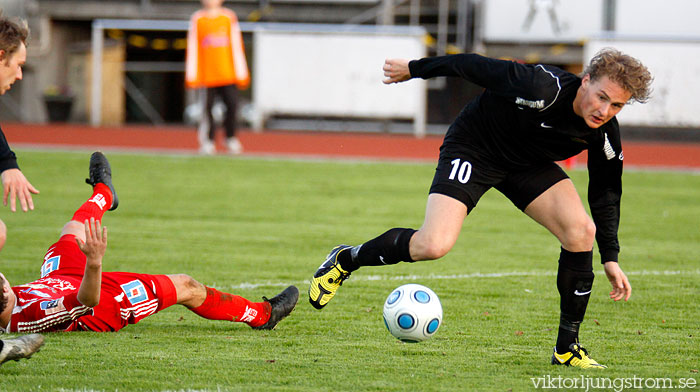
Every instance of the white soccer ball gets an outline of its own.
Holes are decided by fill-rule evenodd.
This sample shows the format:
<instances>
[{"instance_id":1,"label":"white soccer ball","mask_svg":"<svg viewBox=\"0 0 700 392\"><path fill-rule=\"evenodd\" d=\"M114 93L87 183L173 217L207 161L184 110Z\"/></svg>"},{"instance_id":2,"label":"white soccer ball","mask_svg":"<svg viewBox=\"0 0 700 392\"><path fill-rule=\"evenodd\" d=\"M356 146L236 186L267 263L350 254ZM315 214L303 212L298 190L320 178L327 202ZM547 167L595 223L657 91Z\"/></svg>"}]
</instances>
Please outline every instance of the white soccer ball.
<instances>
[{"instance_id":1,"label":"white soccer ball","mask_svg":"<svg viewBox=\"0 0 700 392\"><path fill-rule=\"evenodd\" d=\"M402 341L415 343L429 339L435 334L442 322L442 308L439 298L430 288L417 284L405 284L393 290L386 300L383 309L383 317L387 328L392 335Z\"/></svg>"}]
</instances>

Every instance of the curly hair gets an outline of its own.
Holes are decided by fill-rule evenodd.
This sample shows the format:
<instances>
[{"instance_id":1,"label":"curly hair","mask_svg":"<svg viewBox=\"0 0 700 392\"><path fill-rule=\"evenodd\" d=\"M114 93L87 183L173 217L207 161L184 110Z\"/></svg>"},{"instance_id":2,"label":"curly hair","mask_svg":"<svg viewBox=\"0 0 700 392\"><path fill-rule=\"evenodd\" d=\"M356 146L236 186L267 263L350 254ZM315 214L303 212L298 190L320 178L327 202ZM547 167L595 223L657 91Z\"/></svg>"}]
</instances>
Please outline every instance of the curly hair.
<instances>
[{"instance_id":1,"label":"curly hair","mask_svg":"<svg viewBox=\"0 0 700 392\"><path fill-rule=\"evenodd\" d=\"M20 44L26 44L29 34L29 29L25 21L19 20L11 20L2 16L0 12L0 50L2 50L6 53L0 58L0 60L7 58L15 52L20 46Z\"/></svg>"},{"instance_id":2,"label":"curly hair","mask_svg":"<svg viewBox=\"0 0 700 392\"><path fill-rule=\"evenodd\" d=\"M631 93L631 99L640 103L645 103L649 100L652 91L650 86L653 80L652 76L648 69L637 59L621 52L613 48L604 48L597 53L591 60L589 64L584 71L584 75L589 74L592 81L597 80L602 77L606 76L612 81L617 83L626 90Z\"/></svg>"},{"instance_id":3,"label":"curly hair","mask_svg":"<svg viewBox=\"0 0 700 392\"><path fill-rule=\"evenodd\" d=\"M7 306L8 302L8 296L4 295L1 291L0 293L0 314L4 311ZM1 274L0 276L0 287L4 287L5 281L5 280Z\"/></svg>"}]
</instances>

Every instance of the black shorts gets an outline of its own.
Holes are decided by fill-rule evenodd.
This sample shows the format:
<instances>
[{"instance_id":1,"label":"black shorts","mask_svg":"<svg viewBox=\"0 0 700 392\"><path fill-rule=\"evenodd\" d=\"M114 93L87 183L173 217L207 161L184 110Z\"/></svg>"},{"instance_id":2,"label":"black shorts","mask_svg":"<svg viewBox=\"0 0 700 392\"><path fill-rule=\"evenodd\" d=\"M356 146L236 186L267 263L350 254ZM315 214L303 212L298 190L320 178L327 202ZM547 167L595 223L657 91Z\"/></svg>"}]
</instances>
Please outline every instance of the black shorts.
<instances>
[{"instance_id":1,"label":"black shorts","mask_svg":"<svg viewBox=\"0 0 700 392\"><path fill-rule=\"evenodd\" d=\"M465 145L458 145L453 143L442 147L434 178L429 193L443 194L463 202L471 212L485 192L494 187L506 196L518 209L523 210L536 198L552 186L562 180L569 178L559 165L553 162L547 162L523 168L513 169L507 168L503 165Z\"/></svg>"}]
</instances>

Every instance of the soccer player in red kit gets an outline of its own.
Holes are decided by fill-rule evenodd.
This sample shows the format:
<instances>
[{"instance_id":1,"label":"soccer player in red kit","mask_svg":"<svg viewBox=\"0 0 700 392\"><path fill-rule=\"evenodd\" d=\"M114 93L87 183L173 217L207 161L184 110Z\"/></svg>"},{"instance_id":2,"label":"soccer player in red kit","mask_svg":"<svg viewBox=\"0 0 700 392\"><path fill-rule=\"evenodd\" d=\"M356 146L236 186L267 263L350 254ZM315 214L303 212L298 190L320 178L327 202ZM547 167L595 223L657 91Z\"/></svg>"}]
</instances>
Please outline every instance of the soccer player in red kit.
<instances>
[{"instance_id":1,"label":"soccer player in red kit","mask_svg":"<svg viewBox=\"0 0 700 392\"><path fill-rule=\"evenodd\" d=\"M111 179L111 168L105 156L99 152L94 152L90 160L90 178L86 181L93 186L93 194L75 213L72 218L64 227L59 240L48 249L41 267L41 278L33 282L12 287L1 273L2 297L0 301L0 327L6 332L20 333L81 330L102 332L117 331L129 324L133 324L174 304L184 305L193 312L207 319L243 322L255 329L272 329L295 308L298 298L298 288L290 286L271 299L263 298L263 302L252 302L242 297L207 287L186 274L166 275L155 275L124 272L102 272L102 261L107 245L107 229L100 224L104 211L117 209L118 201Z\"/></svg>"}]
</instances>

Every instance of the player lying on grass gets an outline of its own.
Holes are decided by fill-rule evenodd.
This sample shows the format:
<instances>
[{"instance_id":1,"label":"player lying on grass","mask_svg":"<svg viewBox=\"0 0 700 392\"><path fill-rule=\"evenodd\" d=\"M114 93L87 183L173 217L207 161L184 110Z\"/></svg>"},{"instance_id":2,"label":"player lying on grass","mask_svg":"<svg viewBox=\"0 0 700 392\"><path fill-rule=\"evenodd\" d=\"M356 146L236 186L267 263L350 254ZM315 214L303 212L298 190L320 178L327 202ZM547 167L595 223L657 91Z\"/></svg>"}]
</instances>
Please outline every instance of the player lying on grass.
<instances>
[{"instance_id":1,"label":"player lying on grass","mask_svg":"<svg viewBox=\"0 0 700 392\"><path fill-rule=\"evenodd\" d=\"M462 77L484 87L485 91L467 105L446 132L428 199L424 223L420 229L395 228L359 246L342 245L333 249L314 275L309 290L310 303L320 309L327 304L350 273L362 267L437 259L444 256L455 244L466 216L472 211L483 194L491 188L499 190L521 210L556 236L561 245L557 281L560 298L560 323L552 363L589 368L604 368L590 357L578 341L579 327L584 318L593 283L593 241L597 241L605 272L612 286L611 298L616 301L630 298L631 285L618 264L619 245L617 236L620 213L621 181L623 156L618 123L615 116L630 101L646 102L650 92L651 74L639 61L611 48L598 53L591 61L582 78L552 66L522 64L469 54L426 58L414 61L390 59L384 65L385 84L396 83L419 77L424 79L441 76ZM556 162L576 155L588 149L589 188L588 199L593 219L588 216L572 182Z\"/></svg>"},{"instance_id":2,"label":"player lying on grass","mask_svg":"<svg viewBox=\"0 0 700 392\"><path fill-rule=\"evenodd\" d=\"M12 287L1 273L2 296L0 303L0 327L6 332L79 331L117 331L174 304L183 305L198 315L207 319L243 322L256 329L272 329L295 308L298 298L298 288L290 286L273 298L254 303L242 297L222 292L205 286L188 275L153 275L123 272L102 272L102 261L107 245L107 229L100 224L104 211L117 209L118 201L111 179L111 168L105 156L99 151L91 156L88 183L93 186L93 194L75 213L72 218L63 228L60 239L48 249L41 267L41 278L33 282Z\"/></svg>"}]
</instances>

